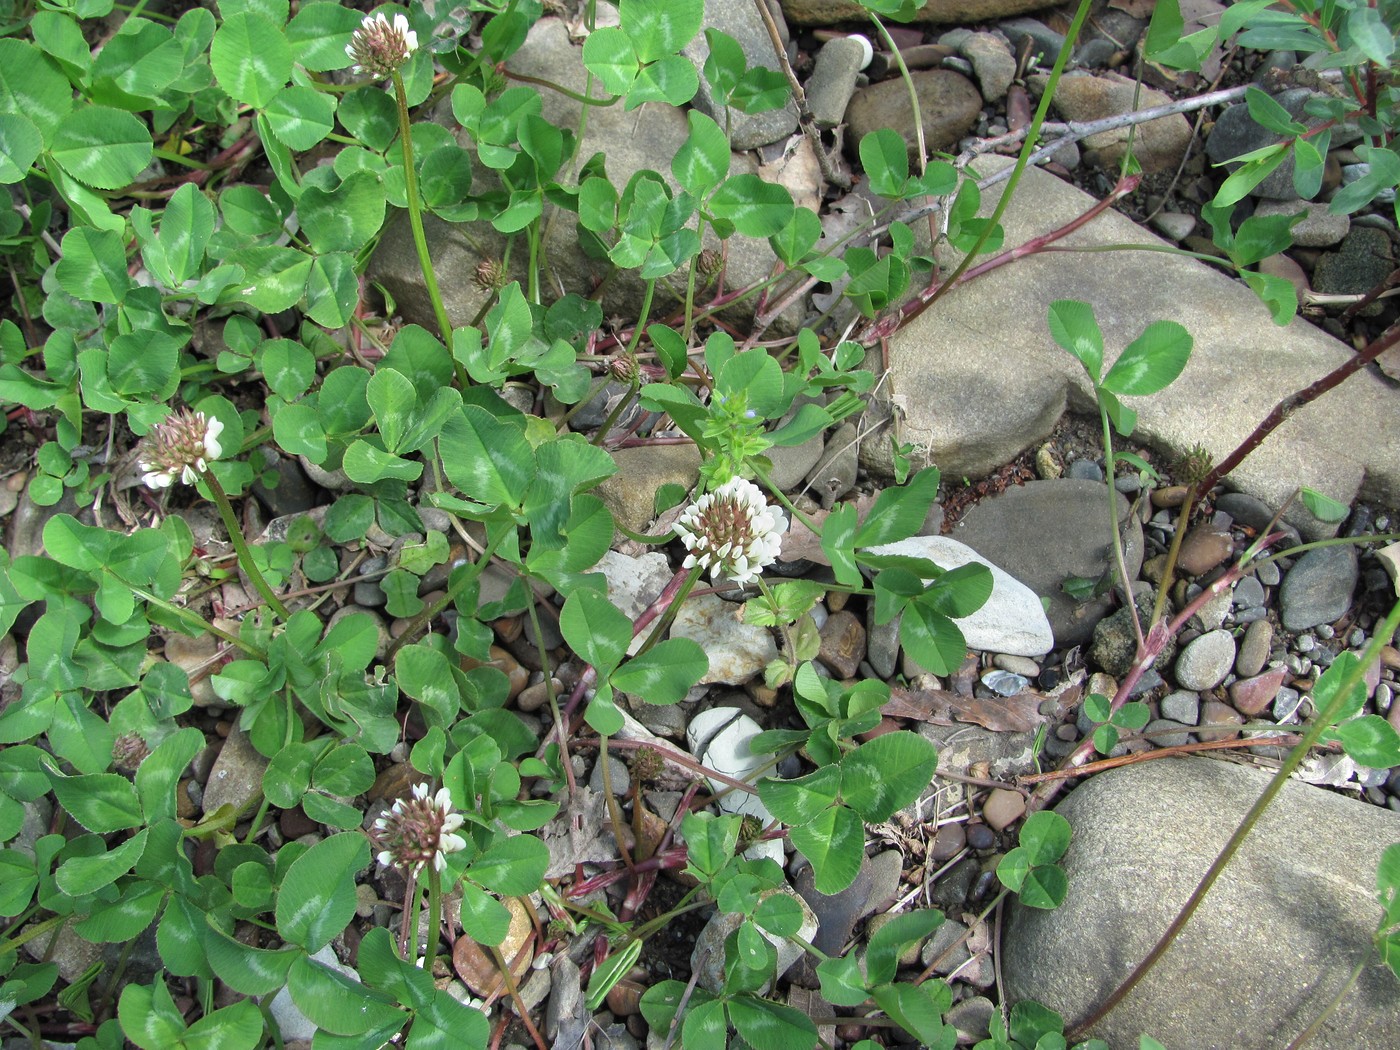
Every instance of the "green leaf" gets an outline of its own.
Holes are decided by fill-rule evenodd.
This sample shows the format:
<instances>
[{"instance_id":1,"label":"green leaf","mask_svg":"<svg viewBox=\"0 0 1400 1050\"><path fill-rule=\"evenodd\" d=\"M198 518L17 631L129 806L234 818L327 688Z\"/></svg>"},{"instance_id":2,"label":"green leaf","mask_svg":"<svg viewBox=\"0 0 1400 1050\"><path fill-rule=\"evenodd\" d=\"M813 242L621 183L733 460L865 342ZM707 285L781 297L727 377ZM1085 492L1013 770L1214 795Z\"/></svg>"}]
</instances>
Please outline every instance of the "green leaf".
<instances>
[{"instance_id":1,"label":"green leaf","mask_svg":"<svg viewBox=\"0 0 1400 1050\"><path fill-rule=\"evenodd\" d=\"M1224 181L1212 202L1215 206L1226 207L1236 203L1247 195L1287 159L1291 150L1290 144L1284 143L1257 151L1237 170Z\"/></svg>"},{"instance_id":2,"label":"green leaf","mask_svg":"<svg viewBox=\"0 0 1400 1050\"><path fill-rule=\"evenodd\" d=\"M1370 167L1369 173L1353 182L1338 189L1329 204L1329 212L1333 214L1349 214L1367 206L1384 190L1395 188L1400 182L1400 156L1390 149L1359 145L1355 151Z\"/></svg>"},{"instance_id":3,"label":"green leaf","mask_svg":"<svg viewBox=\"0 0 1400 1050\"><path fill-rule=\"evenodd\" d=\"M136 835L117 846L91 857L73 857L62 863L55 873L55 883L61 891L73 897L82 897L95 892L115 881L130 870L140 858L145 849L148 833L147 829L142 829Z\"/></svg>"},{"instance_id":4,"label":"green leaf","mask_svg":"<svg viewBox=\"0 0 1400 1050\"><path fill-rule=\"evenodd\" d=\"M685 1014L685 1018L679 1030L680 1037L676 1042L681 1046L695 1050L726 1050L728 1029L724 1004L718 1001L707 1001L692 1004Z\"/></svg>"},{"instance_id":5,"label":"green leaf","mask_svg":"<svg viewBox=\"0 0 1400 1050\"><path fill-rule=\"evenodd\" d=\"M318 254L312 261L306 284L306 313L314 322L326 328L332 329L344 327L352 318L359 299L358 282L353 254L344 252Z\"/></svg>"},{"instance_id":6,"label":"green leaf","mask_svg":"<svg viewBox=\"0 0 1400 1050\"><path fill-rule=\"evenodd\" d=\"M316 1027L334 1035L361 1036L373 1032L374 1045L381 1045L406 1022L407 1016L391 1004L386 997L336 970L303 956L293 961L288 976L288 988L294 1003Z\"/></svg>"},{"instance_id":7,"label":"green leaf","mask_svg":"<svg viewBox=\"0 0 1400 1050\"><path fill-rule=\"evenodd\" d=\"M902 135L890 128L882 128L864 135L859 144L859 155L869 181L870 188L875 194L897 201L904 196L909 174L908 155L908 146Z\"/></svg>"},{"instance_id":8,"label":"green leaf","mask_svg":"<svg viewBox=\"0 0 1400 1050\"><path fill-rule=\"evenodd\" d=\"M0 184L12 184L24 180L43 147L43 140L39 129L23 114L0 113Z\"/></svg>"},{"instance_id":9,"label":"green leaf","mask_svg":"<svg viewBox=\"0 0 1400 1050\"><path fill-rule=\"evenodd\" d=\"M167 890L158 884L139 881L122 886L120 897L112 903L95 907L88 917L74 924L74 931L91 943L118 943L133 940L151 925L165 900Z\"/></svg>"},{"instance_id":10,"label":"green leaf","mask_svg":"<svg viewBox=\"0 0 1400 1050\"><path fill-rule=\"evenodd\" d=\"M309 185L302 192L297 205L304 232L316 252L344 251L357 252L381 229L386 208L386 197L383 184L377 176L366 171L357 171L348 176L336 189L328 192Z\"/></svg>"},{"instance_id":11,"label":"green leaf","mask_svg":"<svg viewBox=\"0 0 1400 1050\"><path fill-rule=\"evenodd\" d=\"M1245 102L1250 116L1256 124L1281 136L1295 136L1304 134L1307 130L1306 126L1296 121L1286 109L1265 92L1252 85L1246 88Z\"/></svg>"},{"instance_id":12,"label":"green leaf","mask_svg":"<svg viewBox=\"0 0 1400 1050\"><path fill-rule=\"evenodd\" d=\"M316 360L313 352L300 343L290 339L270 339L261 345L254 357L256 366L263 374L269 388L284 400L293 401L301 397L309 388L315 377Z\"/></svg>"},{"instance_id":13,"label":"green leaf","mask_svg":"<svg viewBox=\"0 0 1400 1050\"><path fill-rule=\"evenodd\" d=\"M193 1024L185 1034L182 1045L190 1050L251 1050L263 1044L264 1018L257 1005L249 1000L243 1000L207 1014Z\"/></svg>"},{"instance_id":14,"label":"green leaf","mask_svg":"<svg viewBox=\"0 0 1400 1050\"><path fill-rule=\"evenodd\" d=\"M633 42L638 58L643 62L650 62L678 52L698 34L703 19L704 6L701 0L621 0L619 7L621 27Z\"/></svg>"},{"instance_id":15,"label":"green leaf","mask_svg":"<svg viewBox=\"0 0 1400 1050\"><path fill-rule=\"evenodd\" d=\"M931 673L939 675L948 675L958 668L966 655L966 644L963 634L954 621L922 601L917 600L907 605L900 622L900 640L907 653L920 665Z\"/></svg>"},{"instance_id":16,"label":"green leaf","mask_svg":"<svg viewBox=\"0 0 1400 1050\"><path fill-rule=\"evenodd\" d=\"M1395 30L1388 26L1380 8L1359 4L1345 9L1342 31L1339 35L1339 43L1344 47L1355 47L1371 62L1384 69L1389 67L1396 48Z\"/></svg>"},{"instance_id":17,"label":"green leaf","mask_svg":"<svg viewBox=\"0 0 1400 1050\"><path fill-rule=\"evenodd\" d=\"M240 289L231 289L225 294L266 313L278 313L295 305L304 295L312 261L306 253L295 249L275 246L254 246L234 253L227 261L240 266L248 273L257 275L256 282Z\"/></svg>"},{"instance_id":18,"label":"green leaf","mask_svg":"<svg viewBox=\"0 0 1400 1050\"><path fill-rule=\"evenodd\" d=\"M709 669L708 656L697 643L688 638L673 638L662 641L643 654L628 661L611 674L610 680L615 689L635 695L650 704L666 705L680 702Z\"/></svg>"},{"instance_id":19,"label":"green leaf","mask_svg":"<svg viewBox=\"0 0 1400 1050\"><path fill-rule=\"evenodd\" d=\"M866 820L873 823L889 819L896 811L913 802L930 783L938 762L937 749L928 741L911 731L897 731L871 739L841 759L842 798Z\"/></svg>"},{"instance_id":20,"label":"green leaf","mask_svg":"<svg viewBox=\"0 0 1400 1050\"><path fill-rule=\"evenodd\" d=\"M461 919L463 931L481 945L500 945L508 935L511 919L511 913L501 902L470 881L460 882L461 902Z\"/></svg>"},{"instance_id":21,"label":"green leaf","mask_svg":"<svg viewBox=\"0 0 1400 1050\"><path fill-rule=\"evenodd\" d=\"M1059 300L1051 304L1049 311L1049 326L1053 340L1081 362L1095 386L1099 385L1104 347L1102 334L1089 304L1073 300Z\"/></svg>"},{"instance_id":22,"label":"green leaf","mask_svg":"<svg viewBox=\"0 0 1400 1050\"><path fill-rule=\"evenodd\" d=\"M1030 856L1032 864L1049 864L1058 860L1067 849L1071 838L1071 828L1068 821L1057 813L1043 810L1035 813L1026 819L1019 836L1019 844Z\"/></svg>"},{"instance_id":23,"label":"green leaf","mask_svg":"<svg viewBox=\"0 0 1400 1050\"><path fill-rule=\"evenodd\" d=\"M90 832L104 834L138 827L144 822L136 786L118 774L104 773L66 777L53 773L50 777L54 793L60 805L80 824Z\"/></svg>"},{"instance_id":24,"label":"green leaf","mask_svg":"<svg viewBox=\"0 0 1400 1050\"><path fill-rule=\"evenodd\" d=\"M400 649L395 658L395 676L400 689L406 694L422 703L438 715L443 723L450 726L460 710L461 695L447 659L439 650L421 644L413 644Z\"/></svg>"},{"instance_id":25,"label":"green leaf","mask_svg":"<svg viewBox=\"0 0 1400 1050\"><path fill-rule=\"evenodd\" d=\"M807 824L837 802L841 787L841 772L837 766L823 766L811 773L795 779L781 780L766 778L758 783L759 798L775 818L791 825Z\"/></svg>"},{"instance_id":26,"label":"green leaf","mask_svg":"<svg viewBox=\"0 0 1400 1050\"><path fill-rule=\"evenodd\" d=\"M131 283L127 273L123 238L119 234L76 225L64 236L62 244L63 253L55 268L55 275L64 291L76 298L95 302L117 304L124 299Z\"/></svg>"},{"instance_id":27,"label":"green leaf","mask_svg":"<svg viewBox=\"0 0 1400 1050\"><path fill-rule=\"evenodd\" d=\"M583 62L588 71L599 78L605 90L616 95L626 95L636 78L639 66L636 52L628 35L622 28L609 26L595 30L585 40L583 51Z\"/></svg>"},{"instance_id":28,"label":"green leaf","mask_svg":"<svg viewBox=\"0 0 1400 1050\"><path fill-rule=\"evenodd\" d=\"M569 596L560 612L559 629L565 640L586 661L594 667L600 680L606 680L617 667L625 654L632 637L632 622L605 597L596 591L580 588Z\"/></svg>"},{"instance_id":29,"label":"green leaf","mask_svg":"<svg viewBox=\"0 0 1400 1050\"><path fill-rule=\"evenodd\" d=\"M894 979L900 956L908 946L926 938L945 922L944 913L935 909L927 909L896 915L880 927L870 941L865 960L867 976L870 985L885 984Z\"/></svg>"},{"instance_id":30,"label":"green leaf","mask_svg":"<svg viewBox=\"0 0 1400 1050\"><path fill-rule=\"evenodd\" d=\"M827 958L817 965L817 970L822 996L828 1002L837 1007L854 1007L862 1005L869 997L866 981L855 952L846 955Z\"/></svg>"},{"instance_id":31,"label":"green leaf","mask_svg":"<svg viewBox=\"0 0 1400 1050\"><path fill-rule=\"evenodd\" d=\"M743 996L731 999L728 1004L729 1017L739 1034L749 1045L759 1049L806 1050L817 1045L817 1033L815 1023L804 1014L790 1007L766 1000Z\"/></svg>"},{"instance_id":32,"label":"green leaf","mask_svg":"<svg viewBox=\"0 0 1400 1050\"><path fill-rule=\"evenodd\" d=\"M670 55L642 66L627 94L626 109L630 110L647 102L664 102L677 107L684 105L692 99L698 90L698 75L693 64L685 57L678 55Z\"/></svg>"},{"instance_id":33,"label":"green leaf","mask_svg":"<svg viewBox=\"0 0 1400 1050\"><path fill-rule=\"evenodd\" d=\"M291 46L279 25L262 14L244 13L227 18L215 33L210 51L210 66L221 87L236 100L259 109L267 106L286 84L291 75L293 62Z\"/></svg>"},{"instance_id":34,"label":"green leaf","mask_svg":"<svg viewBox=\"0 0 1400 1050\"><path fill-rule=\"evenodd\" d=\"M1334 724L1345 721L1359 713L1365 703L1366 691L1363 681L1358 677L1344 699L1340 701L1336 713L1330 713L1329 709L1339 695L1345 681L1351 677L1360 660L1353 652L1342 652L1326 670L1313 686L1313 700L1320 717L1327 714Z\"/></svg>"},{"instance_id":35,"label":"green leaf","mask_svg":"<svg viewBox=\"0 0 1400 1050\"><path fill-rule=\"evenodd\" d=\"M294 861L288 869L277 896L276 911L277 928L283 938L313 952L320 949L345 928L354 914L357 901L353 876L369 864L368 840L359 832L334 835L314 845Z\"/></svg>"},{"instance_id":36,"label":"green leaf","mask_svg":"<svg viewBox=\"0 0 1400 1050\"><path fill-rule=\"evenodd\" d=\"M1301 497L1308 511L1318 520L1329 523L1341 522L1350 512L1349 506L1309 487L1303 486L1301 490Z\"/></svg>"},{"instance_id":37,"label":"green leaf","mask_svg":"<svg viewBox=\"0 0 1400 1050\"><path fill-rule=\"evenodd\" d=\"M757 175L745 173L731 177L720 185L708 202L709 208L716 217L730 220L739 232L747 236L765 238L779 233L791 220L795 210L791 196L787 189L779 184L766 182Z\"/></svg>"},{"instance_id":38,"label":"green leaf","mask_svg":"<svg viewBox=\"0 0 1400 1050\"><path fill-rule=\"evenodd\" d=\"M1067 876L1059 866L1051 864L1032 867L1026 874L1019 891L1019 900L1023 905L1043 910L1053 910L1062 904L1067 894L1068 886Z\"/></svg>"},{"instance_id":39,"label":"green leaf","mask_svg":"<svg viewBox=\"0 0 1400 1050\"><path fill-rule=\"evenodd\" d=\"M1102 387L1122 396L1143 396L1158 392L1175 380L1186 366L1192 347L1192 338L1184 327L1174 321L1158 321L1149 325L1140 336L1127 346L1102 381Z\"/></svg>"},{"instance_id":40,"label":"green leaf","mask_svg":"<svg viewBox=\"0 0 1400 1050\"><path fill-rule=\"evenodd\" d=\"M153 157L153 144L147 128L131 113L103 106L86 106L65 116L59 123L53 135L50 150L57 163L78 182L100 189L114 190L128 186L146 167Z\"/></svg>"},{"instance_id":41,"label":"green leaf","mask_svg":"<svg viewBox=\"0 0 1400 1050\"><path fill-rule=\"evenodd\" d=\"M847 586L861 586L863 579L855 564L854 549L857 515L855 507L850 504L838 504L821 525L820 544L830 563L837 582Z\"/></svg>"},{"instance_id":42,"label":"green leaf","mask_svg":"<svg viewBox=\"0 0 1400 1050\"><path fill-rule=\"evenodd\" d=\"M1332 731L1341 742L1348 756L1362 765L1378 769L1387 769L1400 764L1400 734L1383 718L1377 715L1365 715L1340 724Z\"/></svg>"},{"instance_id":43,"label":"green leaf","mask_svg":"<svg viewBox=\"0 0 1400 1050\"><path fill-rule=\"evenodd\" d=\"M549 863L549 850L540 839L527 835L517 835L500 840L472 863L464 874L486 888L504 896L522 896L538 890Z\"/></svg>"},{"instance_id":44,"label":"green leaf","mask_svg":"<svg viewBox=\"0 0 1400 1050\"><path fill-rule=\"evenodd\" d=\"M51 136L62 118L73 109L73 90L67 79L39 49L28 43L14 38L0 39L0 113L23 116L34 124L47 141L52 142Z\"/></svg>"},{"instance_id":45,"label":"green leaf","mask_svg":"<svg viewBox=\"0 0 1400 1050\"><path fill-rule=\"evenodd\" d=\"M203 733L193 728L184 728L168 737L153 749L137 770L135 781L146 823L151 824L161 819L174 819L176 815L175 791L180 778L189 764L204 745Z\"/></svg>"},{"instance_id":46,"label":"green leaf","mask_svg":"<svg viewBox=\"0 0 1400 1050\"><path fill-rule=\"evenodd\" d=\"M352 62L345 51L354 30L360 26L363 16L359 10L336 3L303 3L285 28L286 37L291 47L295 62L310 71L318 72L345 68ZM361 95L373 93L370 88L351 93Z\"/></svg>"},{"instance_id":47,"label":"green leaf","mask_svg":"<svg viewBox=\"0 0 1400 1050\"><path fill-rule=\"evenodd\" d=\"M364 440L354 440L347 449L342 462L342 468L351 480L364 484L369 484L388 478L412 482L422 475L423 463L407 460L382 450Z\"/></svg>"},{"instance_id":48,"label":"green leaf","mask_svg":"<svg viewBox=\"0 0 1400 1050\"><path fill-rule=\"evenodd\" d=\"M182 1015L175 1005L168 988L162 979L151 985L129 983L122 990L118 1004L118 1016L124 1036L142 1050L161 1050L182 1045L181 1041L186 1029Z\"/></svg>"},{"instance_id":49,"label":"green leaf","mask_svg":"<svg viewBox=\"0 0 1400 1050\"><path fill-rule=\"evenodd\" d=\"M731 161L731 153L728 140L723 131L714 120L696 110L687 113L690 130L689 136L672 158L671 169L678 183L695 198L701 199L728 175Z\"/></svg>"},{"instance_id":50,"label":"green leaf","mask_svg":"<svg viewBox=\"0 0 1400 1050\"><path fill-rule=\"evenodd\" d=\"M170 277L172 287L177 287L199 273L214 227L214 208L209 199L192 184L186 184L173 194L163 213L157 239Z\"/></svg>"},{"instance_id":51,"label":"green leaf","mask_svg":"<svg viewBox=\"0 0 1400 1050\"><path fill-rule=\"evenodd\" d=\"M903 486L886 488L880 494L856 534L854 542L857 548L867 548L898 541L918 534L924 526L930 508L937 497L940 475L938 468L927 468L920 471Z\"/></svg>"},{"instance_id":52,"label":"green leaf","mask_svg":"<svg viewBox=\"0 0 1400 1050\"><path fill-rule=\"evenodd\" d=\"M265 114L274 135L292 150L303 151L311 149L319 143L334 129L336 105L334 96L310 87L295 85L283 88L266 106Z\"/></svg>"},{"instance_id":53,"label":"green leaf","mask_svg":"<svg viewBox=\"0 0 1400 1050\"><path fill-rule=\"evenodd\" d=\"M811 862L814 873L814 885L818 892L829 895L842 891L856 879L863 858L865 845L864 826L855 812L844 806L835 806L821 812L812 822L790 828L789 837L794 846Z\"/></svg>"},{"instance_id":54,"label":"green leaf","mask_svg":"<svg viewBox=\"0 0 1400 1050\"><path fill-rule=\"evenodd\" d=\"M438 441L444 469L449 479L464 496L488 505L516 505L522 501L535 475L535 458L530 446L520 429L497 418L476 404L466 404L461 414L448 421Z\"/></svg>"}]
</instances>

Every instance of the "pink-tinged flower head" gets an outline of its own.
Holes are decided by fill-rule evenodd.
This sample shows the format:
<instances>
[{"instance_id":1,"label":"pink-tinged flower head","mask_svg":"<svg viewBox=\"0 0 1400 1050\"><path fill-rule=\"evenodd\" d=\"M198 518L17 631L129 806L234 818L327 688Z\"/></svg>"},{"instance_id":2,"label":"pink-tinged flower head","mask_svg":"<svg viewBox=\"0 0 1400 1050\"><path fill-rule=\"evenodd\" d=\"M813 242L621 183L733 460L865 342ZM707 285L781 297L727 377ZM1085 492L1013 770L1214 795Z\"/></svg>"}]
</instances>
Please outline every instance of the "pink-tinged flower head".
<instances>
[{"instance_id":1,"label":"pink-tinged flower head","mask_svg":"<svg viewBox=\"0 0 1400 1050\"><path fill-rule=\"evenodd\" d=\"M685 568L699 567L709 570L712 580L726 576L742 586L757 578L763 568L777 559L788 520L782 511L770 506L759 488L748 480L733 478L695 502L677 521L678 536L689 552L683 564Z\"/></svg>"},{"instance_id":2,"label":"pink-tinged flower head","mask_svg":"<svg viewBox=\"0 0 1400 1050\"><path fill-rule=\"evenodd\" d=\"M208 462L219 458L223 452L218 437L224 426L217 418L187 409L180 409L152 428L142 443L138 460L145 484L152 489L168 488L177 478L187 484L194 484L208 466Z\"/></svg>"},{"instance_id":3,"label":"pink-tinged flower head","mask_svg":"<svg viewBox=\"0 0 1400 1050\"><path fill-rule=\"evenodd\" d=\"M440 872L446 868L446 854L466 849L464 837L454 833L465 823L463 816L453 810L449 789L443 788L431 796L427 784L416 784L409 799L398 799L387 814L376 819L370 837L380 848L376 858L384 867L394 867L417 876L429 862Z\"/></svg>"},{"instance_id":4,"label":"pink-tinged flower head","mask_svg":"<svg viewBox=\"0 0 1400 1050\"><path fill-rule=\"evenodd\" d=\"M355 71L369 75L376 79L387 77L404 64L418 48L417 36L403 14L395 14L392 22L381 13L366 17L354 33L346 51L356 64Z\"/></svg>"}]
</instances>

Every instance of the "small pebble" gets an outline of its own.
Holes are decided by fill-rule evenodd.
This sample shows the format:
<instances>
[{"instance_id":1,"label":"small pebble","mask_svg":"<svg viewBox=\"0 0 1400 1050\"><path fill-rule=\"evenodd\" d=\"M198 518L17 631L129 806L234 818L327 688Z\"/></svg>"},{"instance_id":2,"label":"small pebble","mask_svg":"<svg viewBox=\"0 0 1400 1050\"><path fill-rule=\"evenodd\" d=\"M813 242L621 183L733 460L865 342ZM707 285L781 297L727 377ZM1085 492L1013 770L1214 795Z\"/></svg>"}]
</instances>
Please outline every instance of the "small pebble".
<instances>
[{"instance_id":1,"label":"small pebble","mask_svg":"<svg viewBox=\"0 0 1400 1050\"><path fill-rule=\"evenodd\" d=\"M929 856L931 860L940 863L949 860L967 845L967 837L961 822L952 822L939 827L930 845Z\"/></svg>"},{"instance_id":2,"label":"small pebble","mask_svg":"<svg viewBox=\"0 0 1400 1050\"><path fill-rule=\"evenodd\" d=\"M996 832L985 823L977 822L969 822L965 829L966 844L974 850L988 850L994 848L998 841Z\"/></svg>"},{"instance_id":3,"label":"small pebble","mask_svg":"<svg viewBox=\"0 0 1400 1050\"><path fill-rule=\"evenodd\" d=\"M1195 725L1199 722L1200 700L1198 694L1192 691L1175 691L1162 698L1159 705L1163 718L1190 725Z\"/></svg>"},{"instance_id":4,"label":"small pebble","mask_svg":"<svg viewBox=\"0 0 1400 1050\"><path fill-rule=\"evenodd\" d=\"M1245 720L1241 714L1228 705L1220 701L1210 700L1202 704L1200 722L1196 731L1197 737L1204 742L1236 739L1239 735L1238 731L1231 727L1242 725Z\"/></svg>"},{"instance_id":5,"label":"small pebble","mask_svg":"<svg viewBox=\"0 0 1400 1050\"><path fill-rule=\"evenodd\" d=\"M1283 687L1278 692L1274 700L1272 711L1275 722L1286 723L1296 721L1296 717L1303 700L1302 694L1293 688Z\"/></svg>"},{"instance_id":6,"label":"small pebble","mask_svg":"<svg viewBox=\"0 0 1400 1050\"><path fill-rule=\"evenodd\" d=\"M1017 791L1006 789L994 789L983 804L983 816L987 824L996 831L1000 832L1024 815L1026 807L1025 796Z\"/></svg>"},{"instance_id":7,"label":"small pebble","mask_svg":"<svg viewBox=\"0 0 1400 1050\"><path fill-rule=\"evenodd\" d=\"M1240 579L1232 592L1232 603L1237 608L1249 608L1263 605L1266 599L1264 585L1253 576Z\"/></svg>"},{"instance_id":8,"label":"small pebble","mask_svg":"<svg viewBox=\"0 0 1400 1050\"><path fill-rule=\"evenodd\" d=\"M1258 565L1253 576L1266 586L1277 586L1281 578L1281 573L1277 564L1273 562L1265 562Z\"/></svg>"},{"instance_id":9,"label":"small pebble","mask_svg":"<svg viewBox=\"0 0 1400 1050\"><path fill-rule=\"evenodd\" d=\"M1027 657L1007 654L999 654L993 657L993 665L1002 670L1029 678L1037 678L1041 673L1041 668L1035 661Z\"/></svg>"},{"instance_id":10,"label":"small pebble","mask_svg":"<svg viewBox=\"0 0 1400 1050\"><path fill-rule=\"evenodd\" d=\"M1268 659L1273 637L1273 626L1266 620L1262 618L1249 624L1241 641L1235 664L1235 671L1244 679L1258 674L1263 668Z\"/></svg>"}]
</instances>

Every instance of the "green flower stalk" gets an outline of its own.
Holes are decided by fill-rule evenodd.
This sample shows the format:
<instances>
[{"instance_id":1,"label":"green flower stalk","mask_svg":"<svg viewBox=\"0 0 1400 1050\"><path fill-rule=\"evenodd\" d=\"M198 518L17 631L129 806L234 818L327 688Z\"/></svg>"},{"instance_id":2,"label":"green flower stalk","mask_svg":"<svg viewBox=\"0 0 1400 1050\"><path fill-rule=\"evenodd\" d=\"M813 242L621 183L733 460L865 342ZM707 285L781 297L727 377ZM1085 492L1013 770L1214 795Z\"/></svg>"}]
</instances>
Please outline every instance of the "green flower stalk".
<instances>
[{"instance_id":1,"label":"green flower stalk","mask_svg":"<svg viewBox=\"0 0 1400 1050\"><path fill-rule=\"evenodd\" d=\"M398 109L404 168L405 190L413 238L425 284L441 337L450 350L452 339L452 329L431 261L424 231L411 135L411 124L406 91L400 70L418 49L418 39L404 15L396 14L391 22L382 13L365 18L345 51L356 62L355 69L377 80L387 77L392 80ZM466 386L465 371L458 366L459 380Z\"/></svg>"},{"instance_id":2,"label":"green flower stalk","mask_svg":"<svg viewBox=\"0 0 1400 1050\"><path fill-rule=\"evenodd\" d=\"M291 614L258 569L228 497L215 476L209 469L209 463L219 458L223 451L218 438L224 426L217 418L187 409L179 409L155 426L143 441L138 460L145 485L156 490L168 488L177 480L189 486L203 480L213 497L241 566L262 597L284 622Z\"/></svg>"}]
</instances>

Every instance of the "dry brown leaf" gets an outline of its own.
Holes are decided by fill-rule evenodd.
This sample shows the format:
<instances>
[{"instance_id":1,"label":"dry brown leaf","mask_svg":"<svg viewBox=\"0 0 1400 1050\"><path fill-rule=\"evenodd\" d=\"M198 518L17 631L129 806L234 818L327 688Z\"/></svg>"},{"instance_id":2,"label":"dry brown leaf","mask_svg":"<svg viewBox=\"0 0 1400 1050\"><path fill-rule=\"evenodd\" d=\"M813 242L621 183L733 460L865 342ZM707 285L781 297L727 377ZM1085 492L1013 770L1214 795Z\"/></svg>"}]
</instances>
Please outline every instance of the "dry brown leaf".
<instances>
[{"instance_id":1,"label":"dry brown leaf","mask_svg":"<svg viewBox=\"0 0 1400 1050\"><path fill-rule=\"evenodd\" d=\"M889 716L909 718L941 725L951 725L957 722L975 723L996 732L1020 732L1033 731L1045 721L1038 709L1045 697L1033 692L1023 692L1010 697L996 697L984 698L963 696L950 691L933 689L911 690L892 688L890 701L882 707L882 713Z\"/></svg>"}]
</instances>

